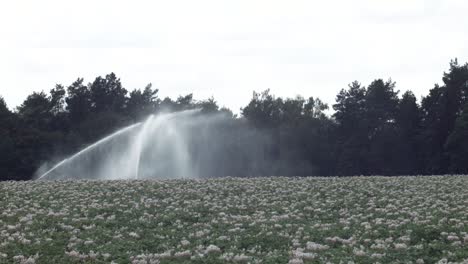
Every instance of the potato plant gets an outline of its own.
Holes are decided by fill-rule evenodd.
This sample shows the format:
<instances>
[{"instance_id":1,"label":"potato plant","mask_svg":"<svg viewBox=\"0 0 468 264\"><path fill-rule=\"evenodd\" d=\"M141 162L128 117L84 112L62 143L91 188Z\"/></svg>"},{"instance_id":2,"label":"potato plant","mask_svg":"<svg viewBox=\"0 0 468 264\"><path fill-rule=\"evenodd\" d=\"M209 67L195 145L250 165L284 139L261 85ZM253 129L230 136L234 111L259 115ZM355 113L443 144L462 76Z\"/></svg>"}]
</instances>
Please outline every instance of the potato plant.
<instances>
[{"instance_id":1,"label":"potato plant","mask_svg":"<svg viewBox=\"0 0 468 264\"><path fill-rule=\"evenodd\" d=\"M468 263L468 176L390 177L369 177L325 178L288 178L284 177L208 179L202 180L56 181L0 182L0 263L328 263Z\"/></svg>"}]
</instances>

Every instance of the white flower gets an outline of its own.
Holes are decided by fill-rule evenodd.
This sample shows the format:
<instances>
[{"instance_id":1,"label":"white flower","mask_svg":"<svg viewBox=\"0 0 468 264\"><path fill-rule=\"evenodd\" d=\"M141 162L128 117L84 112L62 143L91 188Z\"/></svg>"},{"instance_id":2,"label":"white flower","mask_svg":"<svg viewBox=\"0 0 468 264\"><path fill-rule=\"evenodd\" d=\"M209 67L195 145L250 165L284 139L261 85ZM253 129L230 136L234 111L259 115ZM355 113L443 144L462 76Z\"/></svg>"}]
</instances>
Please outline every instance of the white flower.
<instances>
[{"instance_id":1,"label":"white flower","mask_svg":"<svg viewBox=\"0 0 468 264\"><path fill-rule=\"evenodd\" d=\"M185 250L187 251L177 252L174 254L174 257L179 258L190 258L191 256L191 252L189 250Z\"/></svg>"},{"instance_id":2,"label":"white flower","mask_svg":"<svg viewBox=\"0 0 468 264\"><path fill-rule=\"evenodd\" d=\"M207 254L214 253L220 253L221 251L221 249L215 245L210 245L206 248L206 252Z\"/></svg>"},{"instance_id":3,"label":"white flower","mask_svg":"<svg viewBox=\"0 0 468 264\"><path fill-rule=\"evenodd\" d=\"M362 249L354 248L353 250L353 254L357 256L366 256L366 252L363 250Z\"/></svg>"},{"instance_id":4,"label":"white flower","mask_svg":"<svg viewBox=\"0 0 468 264\"><path fill-rule=\"evenodd\" d=\"M100 255L94 252L95 251L90 251L90 253L88 254L91 259L94 259L98 257Z\"/></svg>"},{"instance_id":5,"label":"white flower","mask_svg":"<svg viewBox=\"0 0 468 264\"><path fill-rule=\"evenodd\" d=\"M374 252L371 256L372 258L376 258L379 259L385 256L385 254L375 253Z\"/></svg>"},{"instance_id":6,"label":"white flower","mask_svg":"<svg viewBox=\"0 0 468 264\"><path fill-rule=\"evenodd\" d=\"M71 257L74 257L79 258L80 254L80 253L74 250L73 250L69 252L65 252L65 254Z\"/></svg>"},{"instance_id":7,"label":"white flower","mask_svg":"<svg viewBox=\"0 0 468 264\"><path fill-rule=\"evenodd\" d=\"M304 263L302 259L294 258L296 259L293 259L289 260L288 264L302 264Z\"/></svg>"},{"instance_id":8,"label":"white flower","mask_svg":"<svg viewBox=\"0 0 468 264\"><path fill-rule=\"evenodd\" d=\"M406 244L402 243L396 243L395 245L394 243L395 249L407 249L408 246Z\"/></svg>"},{"instance_id":9,"label":"white flower","mask_svg":"<svg viewBox=\"0 0 468 264\"><path fill-rule=\"evenodd\" d=\"M130 232L128 235L135 238L139 238L140 236L135 232Z\"/></svg>"},{"instance_id":10,"label":"white flower","mask_svg":"<svg viewBox=\"0 0 468 264\"><path fill-rule=\"evenodd\" d=\"M243 254L240 255L238 255L234 256L233 261L236 262L247 262L252 258Z\"/></svg>"},{"instance_id":11,"label":"white flower","mask_svg":"<svg viewBox=\"0 0 468 264\"><path fill-rule=\"evenodd\" d=\"M320 251L329 249L329 246L325 245L323 245L313 242L307 242L306 244L306 248L313 251Z\"/></svg>"},{"instance_id":12,"label":"white flower","mask_svg":"<svg viewBox=\"0 0 468 264\"><path fill-rule=\"evenodd\" d=\"M447 264L448 262L449 261L445 258L444 258L440 260L436 263L439 264Z\"/></svg>"}]
</instances>

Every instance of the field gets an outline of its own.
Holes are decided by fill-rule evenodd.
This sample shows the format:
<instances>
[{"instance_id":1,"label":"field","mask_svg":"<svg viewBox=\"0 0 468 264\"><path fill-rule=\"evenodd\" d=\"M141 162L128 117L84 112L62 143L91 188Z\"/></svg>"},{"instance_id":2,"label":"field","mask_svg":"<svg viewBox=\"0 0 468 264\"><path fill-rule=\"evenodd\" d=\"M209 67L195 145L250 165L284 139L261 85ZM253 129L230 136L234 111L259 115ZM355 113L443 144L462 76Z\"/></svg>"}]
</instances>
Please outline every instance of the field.
<instances>
[{"instance_id":1,"label":"field","mask_svg":"<svg viewBox=\"0 0 468 264\"><path fill-rule=\"evenodd\" d=\"M58 181L0 182L0 263L248 263L468 263L468 176L432 176L425 177L277 178L233 178L202 180L128 181Z\"/></svg>"}]
</instances>

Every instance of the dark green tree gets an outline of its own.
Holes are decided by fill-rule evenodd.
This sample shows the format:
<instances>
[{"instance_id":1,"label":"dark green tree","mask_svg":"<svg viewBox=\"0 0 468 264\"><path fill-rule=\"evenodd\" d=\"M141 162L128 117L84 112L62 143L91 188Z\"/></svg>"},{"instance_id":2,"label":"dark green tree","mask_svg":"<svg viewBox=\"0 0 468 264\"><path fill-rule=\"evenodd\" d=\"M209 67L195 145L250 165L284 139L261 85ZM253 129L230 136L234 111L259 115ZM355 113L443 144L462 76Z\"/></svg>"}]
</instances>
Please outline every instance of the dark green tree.
<instances>
[{"instance_id":1,"label":"dark green tree","mask_svg":"<svg viewBox=\"0 0 468 264\"><path fill-rule=\"evenodd\" d=\"M311 97L305 101L304 110L304 114L305 116L319 119L326 119L327 117L325 113L325 111L329 108L327 104L323 103L319 98L315 98Z\"/></svg>"},{"instance_id":2,"label":"dark green tree","mask_svg":"<svg viewBox=\"0 0 468 264\"><path fill-rule=\"evenodd\" d=\"M189 94L184 96L179 96L175 101L168 97L164 98L165 99L161 101L159 108L164 112L174 112L192 109L197 108L197 105L193 98L193 94Z\"/></svg>"},{"instance_id":3,"label":"dark green tree","mask_svg":"<svg viewBox=\"0 0 468 264\"><path fill-rule=\"evenodd\" d=\"M359 82L355 81L349 85L347 90L342 89L336 97L336 104L332 105L335 112L333 116L337 123L337 137L334 151L337 157L336 166L336 173L339 175L356 175L367 174L368 163L367 156L369 146L368 137L368 128L367 121L363 118L366 113L366 90Z\"/></svg>"},{"instance_id":4,"label":"dark green tree","mask_svg":"<svg viewBox=\"0 0 468 264\"><path fill-rule=\"evenodd\" d=\"M205 100L200 101L196 103L196 106L201 109L202 113L215 113L219 111L220 110L218 105L214 98L212 97Z\"/></svg>"},{"instance_id":5,"label":"dark green tree","mask_svg":"<svg viewBox=\"0 0 468 264\"><path fill-rule=\"evenodd\" d=\"M157 95L159 89L152 89L152 84L148 84L143 91L136 89L129 93L129 97L127 103L126 111L132 119L137 120L150 114L155 113L158 109L160 101Z\"/></svg>"},{"instance_id":6,"label":"dark green tree","mask_svg":"<svg viewBox=\"0 0 468 264\"><path fill-rule=\"evenodd\" d=\"M350 84L346 90L342 89L339 93L336 98L336 104L332 105L335 112L333 116L338 123L340 128L341 133L344 137L353 133L361 129L363 125L361 124L365 113L365 102L366 90L359 82L355 81Z\"/></svg>"},{"instance_id":7,"label":"dark green tree","mask_svg":"<svg viewBox=\"0 0 468 264\"><path fill-rule=\"evenodd\" d=\"M253 92L253 97L247 106L241 110L243 115L265 138L271 139L272 143L267 145L262 154L265 159L265 163L256 168L258 175L329 175L330 172L332 156L330 144L330 120L325 117L324 111L329 107L318 99L310 98L307 100L299 96L295 98L277 98L269 93L269 89L261 93Z\"/></svg>"},{"instance_id":8,"label":"dark green tree","mask_svg":"<svg viewBox=\"0 0 468 264\"><path fill-rule=\"evenodd\" d=\"M241 109L242 115L252 122L258 127L265 128L270 127L274 127L279 125L281 117L281 106L283 103L281 98L275 98L275 96L271 95L269 89L268 89L260 93L253 92L253 97L247 106Z\"/></svg>"},{"instance_id":9,"label":"dark green tree","mask_svg":"<svg viewBox=\"0 0 468 264\"><path fill-rule=\"evenodd\" d=\"M468 104L465 104L464 110L463 110L458 118L457 118L453 132L449 136L445 147L448 152L449 158L450 163L449 172L459 174L468 174Z\"/></svg>"},{"instance_id":10,"label":"dark green tree","mask_svg":"<svg viewBox=\"0 0 468 264\"><path fill-rule=\"evenodd\" d=\"M67 88L67 96L65 100L66 104L66 109L69 114L69 118L73 124L75 126L89 117L91 113L92 102L91 97L91 93L88 87L83 84L83 78L79 78L68 87Z\"/></svg>"},{"instance_id":11,"label":"dark green tree","mask_svg":"<svg viewBox=\"0 0 468 264\"><path fill-rule=\"evenodd\" d=\"M193 94L189 94L184 96L179 96L175 102L175 111L181 111L195 108L195 103L193 98Z\"/></svg>"},{"instance_id":12,"label":"dark green tree","mask_svg":"<svg viewBox=\"0 0 468 264\"><path fill-rule=\"evenodd\" d=\"M114 73L110 73L103 78L98 76L89 86L91 102L91 108L93 113L107 112L124 113L125 108L127 100L127 90L123 88L120 80Z\"/></svg>"},{"instance_id":13,"label":"dark green tree","mask_svg":"<svg viewBox=\"0 0 468 264\"><path fill-rule=\"evenodd\" d=\"M17 126L17 118L15 114L9 110L3 98L0 96L0 180L20 180L21 163L19 158L18 151L15 141L16 141L15 134Z\"/></svg>"},{"instance_id":14,"label":"dark green tree","mask_svg":"<svg viewBox=\"0 0 468 264\"><path fill-rule=\"evenodd\" d=\"M443 79L444 85L440 86L436 85L422 101L423 119L423 131L420 139L425 143L423 151L424 172L430 174L442 174L447 172L450 165L450 154L445 148L449 136L454 130L456 120L460 115L463 109L461 108L467 103L468 85L468 64L463 65L459 65L457 60L453 60L450 64L449 72L445 73Z\"/></svg>"},{"instance_id":15,"label":"dark green tree","mask_svg":"<svg viewBox=\"0 0 468 264\"><path fill-rule=\"evenodd\" d=\"M42 91L43 92L34 92L26 98L26 99L17 109L18 114L23 120L31 126L44 131L48 130L53 117L52 110L52 104L49 97L46 93Z\"/></svg>"},{"instance_id":16,"label":"dark green tree","mask_svg":"<svg viewBox=\"0 0 468 264\"><path fill-rule=\"evenodd\" d=\"M140 120L149 114L161 112L171 112L197 108L202 110L200 114L225 113L229 121L191 132L200 139L196 146L205 151L204 155L192 154L199 161L205 163L215 163L215 166L200 166L199 173L211 176L230 175L371 175L375 174L392 175L425 174L468 173L468 64L460 65L457 60L452 60L448 71L443 74L443 83L434 87L419 105L414 94L410 92L404 93L400 100L394 82L377 79L366 88L357 82L351 83L348 88L340 91L333 106L335 111L331 119L326 113L328 106L317 98L286 98L276 97L267 90L259 93L255 92L248 105L241 109L242 116L237 117L227 108L220 108L214 98L198 101L190 94L173 99L167 98L161 101L157 96L158 90L148 85L142 90L134 90L128 93L114 73L99 77L87 85L83 85L83 79L78 79L65 89L62 85L56 85L49 93L34 92L13 112L8 109L4 101L0 96L0 180L11 179L17 180L30 179L40 165L51 158L69 155L122 127Z\"/></svg>"},{"instance_id":17,"label":"dark green tree","mask_svg":"<svg viewBox=\"0 0 468 264\"><path fill-rule=\"evenodd\" d=\"M395 173L401 175L413 175L421 172L422 158L420 154L421 152L422 143L420 139L422 116L421 111L415 96L411 91L407 91L403 95L399 102L396 117L396 124L398 139L396 143L398 164Z\"/></svg>"},{"instance_id":18,"label":"dark green tree","mask_svg":"<svg viewBox=\"0 0 468 264\"><path fill-rule=\"evenodd\" d=\"M399 163L398 142L398 137L395 122L398 103L398 91L394 91L395 83L390 80L385 83L381 78L372 82L367 89L365 99L365 114L363 117L366 121L367 128L366 135L369 141L369 151L366 159L369 165L367 173L386 175L392 175L396 174L396 169Z\"/></svg>"},{"instance_id":19,"label":"dark green tree","mask_svg":"<svg viewBox=\"0 0 468 264\"><path fill-rule=\"evenodd\" d=\"M58 123L57 116L53 110L57 108L58 100L52 101L53 95L50 96L43 92L34 92L26 98L26 100L17 108L18 120L14 137L15 147L19 157L19 174L17 177L26 179L30 178L41 163L57 153L63 144L64 134L60 127L55 127Z\"/></svg>"},{"instance_id":20,"label":"dark green tree","mask_svg":"<svg viewBox=\"0 0 468 264\"><path fill-rule=\"evenodd\" d=\"M367 89L365 96L365 112L366 114L364 118L366 119L370 132L371 137L380 130L384 129L386 125L395 121L395 116L399 99L398 98L398 91L394 91L395 83L390 80L385 83L381 78L372 82Z\"/></svg>"}]
</instances>

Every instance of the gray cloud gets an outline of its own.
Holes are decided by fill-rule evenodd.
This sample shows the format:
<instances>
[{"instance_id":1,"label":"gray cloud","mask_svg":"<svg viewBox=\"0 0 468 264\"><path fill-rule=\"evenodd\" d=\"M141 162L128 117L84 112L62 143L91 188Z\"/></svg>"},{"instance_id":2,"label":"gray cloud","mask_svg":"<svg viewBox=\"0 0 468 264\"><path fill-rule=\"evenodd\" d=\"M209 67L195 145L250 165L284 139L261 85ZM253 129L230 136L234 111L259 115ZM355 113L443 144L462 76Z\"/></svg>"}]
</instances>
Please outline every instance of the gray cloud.
<instances>
[{"instance_id":1,"label":"gray cloud","mask_svg":"<svg viewBox=\"0 0 468 264\"><path fill-rule=\"evenodd\" d=\"M278 96L318 96L332 104L337 91L356 79L367 85L372 79L393 77L400 90L412 89L418 95L425 94L441 77L450 59L457 57L463 62L468 60L467 37L468 20L464 19L468 4L460 0L374 0L288 1L82 1L71 4L65 1L5 1L0 4L0 71L3 77L0 92L10 107L18 106L31 91L50 90L57 82L67 85L80 76L91 82L94 77L115 71L129 89L143 87L151 81L160 90L163 97L194 92L198 99L214 96L220 103L236 111L250 100L252 91L269 88Z\"/></svg>"}]
</instances>

